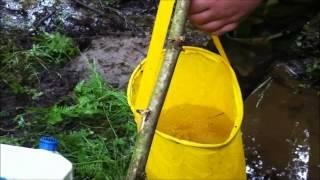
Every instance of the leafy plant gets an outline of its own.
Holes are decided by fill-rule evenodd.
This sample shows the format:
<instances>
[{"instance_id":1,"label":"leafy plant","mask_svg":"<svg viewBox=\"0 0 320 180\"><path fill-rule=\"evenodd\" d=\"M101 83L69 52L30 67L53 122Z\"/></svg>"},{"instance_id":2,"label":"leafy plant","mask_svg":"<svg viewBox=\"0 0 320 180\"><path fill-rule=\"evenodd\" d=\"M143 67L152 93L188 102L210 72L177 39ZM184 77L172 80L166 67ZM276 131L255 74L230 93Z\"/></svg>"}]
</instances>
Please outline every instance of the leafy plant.
<instances>
[{"instance_id":1,"label":"leafy plant","mask_svg":"<svg viewBox=\"0 0 320 180\"><path fill-rule=\"evenodd\" d=\"M98 72L94 69L88 80L82 81L76 86L73 92L70 96L65 98L67 100L48 108L32 108L26 113L17 117L20 123L20 127L24 129L29 136L25 138L23 144L34 144L33 140L42 135L49 134L53 135L59 139L60 143L60 148L59 152L73 162L75 169L75 179L108 179L123 179L128 167L135 138L136 127L132 119L132 115L123 92L112 89L107 84Z\"/></svg>"},{"instance_id":2,"label":"leafy plant","mask_svg":"<svg viewBox=\"0 0 320 180\"><path fill-rule=\"evenodd\" d=\"M0 144L4 144L17 145L21 145L21 139L15 138L8 136L0 136Z\"/></svg>"},{"instance_id":3,"label":"leafy plant","mask_svg":"<svg viewBox=\"0 0 320 180\"><path fill-rule=\"evenodd\" d=\"M50 33L42 33L34 38L35 43L33 45L31 49L20 49L11 44L7 46L1 46L0 51L0 81L8 86L12 90L16 93L20 93L39 94L34 88L34 84L39 81L39 74L44 70L52 69L65 63L72 57L76 55L79 51L72 39L58 33L48 34Z\"/></svg>"},{"instance_id":4,"label":"leafy plant","mask_svg":"<svg viewBox=\"0 0 320 180\"><path fill-rule=\"evenodd\" d=\"M64 63L72 57L78 54L79 50L75 45L72 39L65 36L59 33L55 33L51 34L44 32L44 33L37 36L34 39L37 43L33 45L29 52L31 56L47 59L49 64L58 65L64 64Z\"/></svg>"},{"instance_id":5,"label":"leafy plant","mask_svg":"<svg viewBox=\"0 0 320 180\"><path fill-rule=\"evenodd\" d=\"M122 179L126 173L127 167L128 166L131 154L131 147L133 142L129 139L125 137L117 138L113 138L109 137L107 138L97 134L90 130L82 129L83 130L71 132L62 136L60 134L59 138L61 142L61 152L69 159L73 162L75 169L75 173L76 179L116 179L114 180Z\"/></svg>"},{"instance_id":6,"label":"leafy plant","mask_svg":"<svg viewBox=\"0 0 320 180\"><path fill-rule=\"evenodd\" d=\"M118 91L114 90L109 86L105 82L101 76L98 72L94 71L91 75L87 81L82 81L75 87L74 92L72 98L73 103L70 105L59 105L57 104L47 110L46 114L44 119L50 124L53 125L57 124L65 120L76 119L80 120L96 118L105 118L109 121L116 119L119 121L127 121L131 116L130 110L127 104L126 97L123 92Z\"/></svg>"},{"instance_id":7,"label":"leafy plant","mask_svg":"<svg viewBox=\"0 0 320 180\"><path fill-rule=\"evenodd\" d=\"M312 62L314 63L307 64L307 68L306 71L309 78L310 79L314 81L320 81L320 59L316 59Z\"/></svg>"}]
</instances>

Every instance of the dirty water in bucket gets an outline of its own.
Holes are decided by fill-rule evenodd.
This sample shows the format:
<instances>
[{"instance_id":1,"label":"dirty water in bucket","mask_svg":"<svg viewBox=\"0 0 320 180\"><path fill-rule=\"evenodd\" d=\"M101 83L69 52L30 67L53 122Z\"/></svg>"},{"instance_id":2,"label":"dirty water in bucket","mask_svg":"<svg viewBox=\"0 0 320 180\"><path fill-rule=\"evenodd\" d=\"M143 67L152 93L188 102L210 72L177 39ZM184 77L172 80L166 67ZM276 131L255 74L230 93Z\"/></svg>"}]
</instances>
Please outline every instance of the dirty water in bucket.
<instances>
[{"instance_id":1,"label":"dirty water in bucket","mask_svg":"<svg viewBox=\"0 0 320 180\"><path fill-rule=\"evenodd\" d=\"M233 122L228 118L228 116L221 111L217 109L210 107L191 105L182 105L173 107L165 110L161 113L157 129L162 132L182 140L186 140L206 144L211 144L222 143L228 138L233 126Z\"/></svg>"}]
</instances>

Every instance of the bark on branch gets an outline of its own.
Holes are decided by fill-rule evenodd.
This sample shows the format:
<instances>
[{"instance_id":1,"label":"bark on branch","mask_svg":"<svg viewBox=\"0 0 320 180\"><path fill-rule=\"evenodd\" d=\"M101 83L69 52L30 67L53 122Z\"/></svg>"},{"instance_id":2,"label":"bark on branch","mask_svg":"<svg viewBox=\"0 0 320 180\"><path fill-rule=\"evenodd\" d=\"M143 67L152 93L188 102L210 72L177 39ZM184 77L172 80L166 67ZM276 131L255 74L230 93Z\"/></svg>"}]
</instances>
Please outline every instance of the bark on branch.
<instances>
[{"instance_id":1,"label":"bark on branch","mask_svg":"<svg viewBox=\"0 0 320 180\"><path fill-rule=\"evenodd\" d=\"M138 134L136 142L135 148L129 168L126 180L139 180L145 178L145 168L149 153L158 120L170 83L181 48L181 38L183 34L185 24L188 10L190 2L189 0L177 0L175 8L174 16L172 22L169 35L169 39L166 52L164 61L159 74L148 108L144 114L143 112L142 119L144 122L144 126Z\"/></svg>"}]
</instances>

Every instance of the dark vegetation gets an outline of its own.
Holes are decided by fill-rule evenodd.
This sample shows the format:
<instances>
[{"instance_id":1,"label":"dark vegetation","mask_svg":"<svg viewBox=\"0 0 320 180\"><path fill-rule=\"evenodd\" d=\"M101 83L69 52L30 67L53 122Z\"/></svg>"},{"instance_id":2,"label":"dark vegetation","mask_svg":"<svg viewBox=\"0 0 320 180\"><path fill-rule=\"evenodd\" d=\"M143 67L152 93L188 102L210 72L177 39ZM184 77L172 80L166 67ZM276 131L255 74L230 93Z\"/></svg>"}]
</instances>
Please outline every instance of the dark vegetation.
<instances>
[{"instance_id":1,"label":"dark vegetation","mask_svg":"<svg viewBox=\"0 0 320 180\"><path fill-rule=\"evenodd\" d=\"M261 4L255 12L250 16L234 31L228 34L224 39L226 39L225 46L229 51L229 55L232 59L234 53L234 59L241 62L235 62L234 66L235 70L239 70L238 77L243 89L250 92L256 87L258 82L261 82L264 76L268 76L274 70L276 66L281 66L282 70L288 72L289 75L301 81L301 87L307 87L320 88L319 67L319 34L320 28L319 24L320 18L319 13L320 5L318 1L310 0L306 1L292 0L288 1L284 0L275 1L269 0ZM250 93L244 92L245 97Z\"/></svg>"},{"instance_id":2,"label":"dark vegetation","mask_svg":"<svg viewBox=\"0 0 320 180\"><path fill-rule=\"evenodd\" d=\"M17 47L14 43L10 42L6 45L1 46L0 53L1 62L0 63L0 80L5 86L9 87L12 92L17 93L24 93L29 94L35 96L39 95L34 88L39 81L41 72L59 68L65 64L73 57L79 53L78 49L74 43L73 40L59 33L55 33L51 34L47 33L41 33L33 38L34 44L28 49L24 49Z\"/></svg>"},{"instance_id":3,"label":"dark vegetation","mask_svg":"<svg viewBox=\"0 0 320 180\"><path fill-rule=\"evenodd\" d=\"M0 119L1 117L0 143L4 143L20 145L31 147L37 147L38 138L43 135L52 135L56 137L60 140L60 152L75 164L75 178L80 179L119 179L124 175L128 164L135 135L135 128L130 110L127 104L126 97L122 91L112 89L95 69L94 61L91 61L92 71L88 79L78 82L71 92L59 99L54 103L45 107L39 107L36 100L44 94L37 88L41 81L41 75L47 74L44 72L54 71L66 64L70 59L79 53L79 51L73 40L59 33L42 33L36 36L30 49L19 49L13 45L2 49L1 72L1 85L3 89L11 92L11 96L21 96L32 103L25 103L25 104L16 111L11 112L1 108ZM6 123L9 119L10 123Z\"/></svg>"},{"instance_id":4,"label":"dark vegetation","mask_svg":"<svg viewBox=\"0 0 320 180\"><path fill-rule=\"evenodd\" d=\"M57 138L60 142L59 152L74 163L75 173L75 179L122 179L126 173L134 141L136 128L123 90L115 89L109 86L95 68L95 61L87 59L91 70L87 79L78 81L78 75L69 75L76 72L70 72L63 70L74 56L79 55L82 43L77 38L73 39L64 35L70 32L58 31L34 31L30 34L12 36L12 31L0 31L9 38L2 38L0 43L0 86L1 90L0 103L0 143L18 145L37 148L39 137L43 135L51 135ZM101 5L117 12L114 8L118 8L121 2L117 0L104 0Z\"/></svg>"}]
</instances>

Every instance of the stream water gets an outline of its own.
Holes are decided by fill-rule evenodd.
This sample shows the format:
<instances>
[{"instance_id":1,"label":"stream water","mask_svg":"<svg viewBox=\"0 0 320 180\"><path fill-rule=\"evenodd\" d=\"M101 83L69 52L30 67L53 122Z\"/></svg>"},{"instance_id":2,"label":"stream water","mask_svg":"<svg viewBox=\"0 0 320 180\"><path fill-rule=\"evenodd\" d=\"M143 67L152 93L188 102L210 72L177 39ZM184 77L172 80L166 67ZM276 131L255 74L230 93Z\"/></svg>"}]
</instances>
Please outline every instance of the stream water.
<instances>
[{"instance_id":1,"label":"stream water","mask_svg":"<svg viewBox=\"0 0 320 180\"><path fill-rule=\"evenodd\" d=\"M275 79L269 78L264 85L250 96L245 103L245 115L243 129L246 156L247 158L247 174L250 179L295 179L299 180L314 179L319 179L320 165L320 161L319 157L320 151L319 147L320 137L320 127L319 123L320 115L320 98L317 94L317 92L310 89L304 89L299 92L289 84L282 83Z\"/></svg>"}]
</instances>

